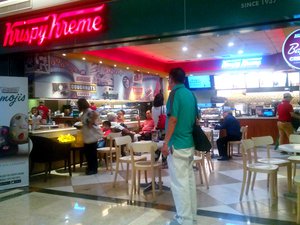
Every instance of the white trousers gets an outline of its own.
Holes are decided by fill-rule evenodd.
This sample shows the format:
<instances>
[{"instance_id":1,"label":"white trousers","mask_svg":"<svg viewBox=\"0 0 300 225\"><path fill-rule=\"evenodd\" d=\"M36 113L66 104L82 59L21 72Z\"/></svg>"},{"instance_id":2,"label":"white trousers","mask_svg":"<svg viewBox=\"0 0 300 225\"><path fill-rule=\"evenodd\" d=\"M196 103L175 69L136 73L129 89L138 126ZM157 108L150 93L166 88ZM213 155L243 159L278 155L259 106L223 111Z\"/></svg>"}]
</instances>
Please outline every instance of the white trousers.
<instances>
[{"instance_id":1,"label":"white trousers","mask_svg":"<svg viewBox=\"0 0 300 225\"><path fill-rule=\"evenodd\" d=\"M193 169L193 163L194 147L190 148L182 149L173 149L169 155L167 159L170 177L171 179L171 189L173 197L175 204L177 216L179 216L182 220L182 225L193 225L193 221L196 220L197 210L197 201L196 188L195 177Z\"/></svg>"}]
</instances>

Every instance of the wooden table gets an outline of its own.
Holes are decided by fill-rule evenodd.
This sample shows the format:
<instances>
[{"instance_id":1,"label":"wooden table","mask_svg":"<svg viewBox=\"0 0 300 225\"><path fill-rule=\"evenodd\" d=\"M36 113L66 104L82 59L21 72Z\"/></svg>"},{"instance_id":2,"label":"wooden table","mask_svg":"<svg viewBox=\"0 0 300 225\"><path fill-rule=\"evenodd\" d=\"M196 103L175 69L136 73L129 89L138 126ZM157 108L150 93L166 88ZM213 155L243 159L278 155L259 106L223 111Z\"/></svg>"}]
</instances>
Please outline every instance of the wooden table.
<instances>
[{"instance_id":1,"label":"wooden table","mask_svg":"<svg viewBox=\"0 0 300 225\"><path fill-rule=\"evenodd\" d=\"M300 144L281 144L283 145L279 145L278 148L279 150L291 153L294 153L296 155L298 153L300 153Z\"/></svg>"},{"instance_id":2,"label":"wooden table","mask_svg":"<svg viewBox=\"0 0 300 225\"><path fill-rule=\"evenodd\" d=\"M295 154L300 153L300 144L281 144L283 145L279 145L278 148L279 150L291 153L295 153L293 154L297 155ZM285 193L284 196L289 197L295 197L297 196L296 193Z\"/></svg>"}]
</instances>

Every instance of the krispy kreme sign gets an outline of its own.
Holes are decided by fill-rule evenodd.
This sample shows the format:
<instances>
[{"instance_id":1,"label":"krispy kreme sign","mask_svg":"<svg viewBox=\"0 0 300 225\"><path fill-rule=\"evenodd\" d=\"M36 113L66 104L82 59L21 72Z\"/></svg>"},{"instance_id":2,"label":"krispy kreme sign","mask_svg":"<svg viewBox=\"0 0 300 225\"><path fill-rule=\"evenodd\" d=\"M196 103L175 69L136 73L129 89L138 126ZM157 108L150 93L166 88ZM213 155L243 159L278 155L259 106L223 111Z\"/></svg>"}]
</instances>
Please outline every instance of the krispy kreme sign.
<instances>
[{"instance_id":1,"label":"krispy kreme sign","mask_svg":"<svg viewBox=\"0 0 300 225\"><path fill-rule=\"evenodd\" d=\"M103 19L100 14L103 12L104 4L101 4L100 6L61 13L62 14L57 14L53 13L45 16L32 19L6 23L6 29L3 43L3 47L15 46L15 45L24 43L30 45L41 45L52 40L69 37L75 36L81 34L93 33L102 31L103 25Z\"/></svg>"}]
</instances>

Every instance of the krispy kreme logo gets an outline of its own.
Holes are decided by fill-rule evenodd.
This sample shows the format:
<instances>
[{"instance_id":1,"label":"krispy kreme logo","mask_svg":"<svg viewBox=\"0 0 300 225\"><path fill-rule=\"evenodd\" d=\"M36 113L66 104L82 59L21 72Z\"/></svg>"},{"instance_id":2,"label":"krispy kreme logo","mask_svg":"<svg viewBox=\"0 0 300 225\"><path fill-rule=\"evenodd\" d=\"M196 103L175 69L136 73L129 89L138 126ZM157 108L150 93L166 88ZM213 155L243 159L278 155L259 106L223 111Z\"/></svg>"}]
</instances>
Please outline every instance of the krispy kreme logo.
<instances>
[{"instance_id":1,"label":"krispy kreme logo","mask_svg":"<svg viewBox=\"0 0 300 225\"><path fill-rule=\"evenodd\" d=\"M13 46L19 43L27 43L29 46L34 44L41 45L48 41L70 36L75 36L81 34L87 33L98 32L103 28L103 20L100 15L104 8L104 4L101 4L100 6L72 11L59 14L50 14L46 16L41 17L28 20L18 21L13 23L9 22L6 23L6 31L4 37L3 47Z\"/></svg>"}]
</instances>

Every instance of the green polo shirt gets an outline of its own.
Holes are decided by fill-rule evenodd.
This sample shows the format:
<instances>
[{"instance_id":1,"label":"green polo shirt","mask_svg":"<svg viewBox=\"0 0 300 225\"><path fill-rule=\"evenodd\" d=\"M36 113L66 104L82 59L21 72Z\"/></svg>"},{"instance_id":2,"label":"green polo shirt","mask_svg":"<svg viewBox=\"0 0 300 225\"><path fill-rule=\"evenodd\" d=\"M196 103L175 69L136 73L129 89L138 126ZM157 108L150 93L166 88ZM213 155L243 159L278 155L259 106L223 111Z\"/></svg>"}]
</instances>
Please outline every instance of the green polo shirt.
<instances>
[{"instance_id":1,"label":"green polo shirt","mask_svg":"<svg viewBox=\"0 0 300 225\"><path fill-rule=\"evenodd\" d=\"M174 132L170 140L168 145L169 147L174 146L175 149L181 149L193 147L194 143L192 135L193 126L195 122L196 116L196 111L195 107L196 103L192 92L186 88L185 88L184 84L179 84L174 86L172 90L176 89L174 99L172 105L172 112L171 116L176 117L177 121ZM170 115L170 98L169 98L166 105L167 109L167 115ZM166 122L166 126L168 126L168 122L169 118L167 118Z\"/></svg>"}]
</instances>

